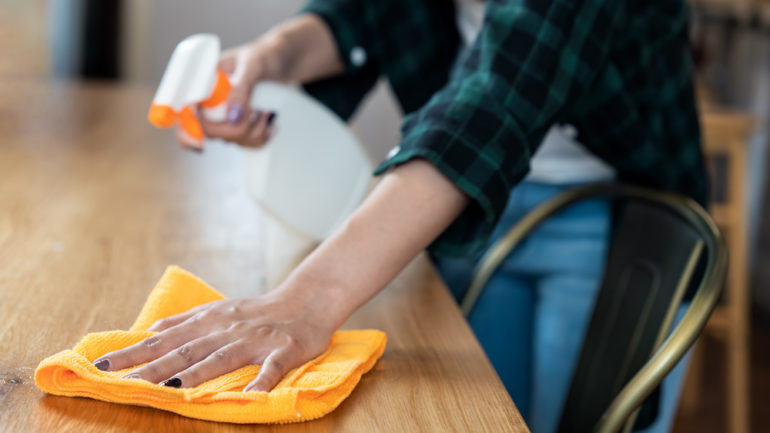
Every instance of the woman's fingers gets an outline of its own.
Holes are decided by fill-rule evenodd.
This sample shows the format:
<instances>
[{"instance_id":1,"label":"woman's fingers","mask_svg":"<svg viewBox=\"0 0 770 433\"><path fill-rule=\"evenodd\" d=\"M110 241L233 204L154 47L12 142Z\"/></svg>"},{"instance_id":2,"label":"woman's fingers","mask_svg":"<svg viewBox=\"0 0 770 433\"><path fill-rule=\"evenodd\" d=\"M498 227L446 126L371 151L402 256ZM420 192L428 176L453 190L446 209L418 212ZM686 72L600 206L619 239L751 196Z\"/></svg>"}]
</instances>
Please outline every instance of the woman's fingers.
<instances>
[{"instance_id":1,"label":"woman's fingers","mask_svg":"<svg viewBox=\"0 0 770 433\"><path fill-rule=\"evenodd\" d=\"M252 359L253 348L242 340L238 340L219 348L204 359L175 374L167 379L163 384L167 386L176 387L194 387L200 384L235 370L249 364Z\"/></svg>"},{"instance_id":2,"label":"woman's fingers","mask_svg":"<svg viewBox=\"0 0 770 433\"><path fill-rule=\"evenodd\" d=\"M186 325L187 322L183 322L164 331L131 346L106 354L94 361L94 365L101 370L106 371L116 371L152 361L181 346L185 343L194 339L200 335L206 333L204 330L196 330L192 327Z\"/></svg>"},{"instance_id":3,"label":"woman's fingers","mask_svg":"<svg viewBox=\"0 0 770 433\"><path fill-rule=\"evenodd\" d=\"M227 67L228 70L232 61L231 73L228 73L232 86L228 96L227 107L228 119L231 123L235 123L241 120L247 113L247 103L250 98L253 87L263 76L265 72L265 61L264 57L254 44L247 45L225 53L221 56L220 67Z\"/></svg>"},{"instance_id":4,"label":"woman's fingers","mask_svg":"<svg viewBox=\"0 0 770 433\"><path fill-rule=\"evenodd\" d=\"M277 385L287 372L301 364L303 362L289 349L284 347L273 351L264 361L256 378L245 387L243 391L263 391L267 392L273 389Z\"/></svg>"},{"instance_id":5,"label":"woman's fingers","mask_svg":"<svg viewBox=\"0 0 770 433\"><path fill-rule=\"evenodd\" d=\"M263 364L257 376L244 390L270 391L287 372L321 353L327 348L332 329L319 328L314 320L311 324L304 315L298 314L291 305L269 297L262 297L257 299L250 299L212 302L157 322L151 328L162 331L128 347L102 355L93 364L102 371L126 371L124 378L136 378L173 387L193 387L247 365Z\"/></svg>"},{"instance_id":6,"label":"woman's fingers","mask_svg":"<svg viewBox=\"0 0 770 433\"><path fill-rule=\"evenodd\" d=\"M205 136L230 142L234 142L247 147L261 147L269 137L270 126L275 118L275 113L256 110L249 110L246 116L234 123L226 122L215 122L206 120L205 114L198 110L198 116ZM175 130L177 140L183 148L199 152L203 151L203 142L192 137L181 128Z\"/></svg>"},{"instance_id":7,"label":"woman's fingers","mask_svg":"<svg viewBox=\"0 0 770 433\"><path fill-rule=\"evenodd\" d=\"M222 331L194 340L175 349L122 377L128 379L141 379L171 387L193 387L249 364L263 364L257 377L244 390L270 391L290 369L302 363L296 346L283 344L276 349L276 332L269 332L269 328L260 328L265 331L248 334L236 331Z\"/></svg>"},{"instance_id":8,"label":"woman's fingers","mask_svg":"<svg viewBox=\"0 0 770 433\"><path fill-rule=\"evenodd\" d=\"M157 383L167 379L197 363L204 359L221 347L228 344L227 335L222 332L217 332L182 345L159 358L125 375L124 378L138 378Z\"/></svg>"},{"instance_id":9,"label":"woman's fingers","mask_svg":"<svg viewBox=\"0 0 770 433\"><path fill-rule=\"evenodd\" d=\"M268 54L272 52L269 44L259 43L251 43L225 51L221 54L218 64L218 68L229 76L231 87L227 97L225 121L221 122L208 122L199 112L197 117L200 121L205 136L231 142L235 142L247 147L259 147L265 144L269 137L269 127L274 114L265 119L267 126L256 127L259 123L255 117L256 113L249 106L248 102L255 84L262 80L270 78L275 62L268 59ZM182 147L199 152L203 150L203 143L179 128L176 133L178 141Z\"/></svg>"},{"instance_id":10,"label":"woman's fingers","mask_svg":"<svg viewBox=\"0 0 770 433\"><path fill-rule=\"evenodd\" d=\"M223 52L220 57L218 64L218 68L223 72L228 75L232 76L234 74L237 62L238 49L231 49Z\"/></svg>"},{"instance_id":11,"label":"woman's fingers","mask_svg":"<svg viewBox=\"0 0 770 433\"><path fill-rule=\"evenodd\" d=\"M254 125L253 127L245 137L237 142L242 146L252 148L258 148L264 146L271 135L272 131L272 124L275 117L275 112L254 111L250 120Z\"/></svg>"},{"instance_id":12,"label":"woman's fingers","mask_svg":"<svg viewBox=\"0 0 770 433\"><path fill-rule=\"evenodd\" d=\"M229 119L223 122L215 122L206 120L204 113L199 110L198 114L205 136L231 142L236 142L245 137L254 126L249 120L248 115L243 117L234 122Z\"/></svg>"},{"instance_id":13,"label":"woman's fingers","mask_svg":"<svg viewBox=\"0 0 770 433\"><path fill-rule=\"evenodd\" d=\"M184 131L181 127L177 127L175 133L177 140L181 147L198 152L202 152L203 148L203 142L196 139Z\"/></svg>"},{"instance_id":14,"label":"woman's fingers","mask_svg":"<svg viewBox=\"0 0 770 433\"><path fill-rule=\"evenodd\" d=\"M226 122L214 122L203 120L201 121L205 135L210 137L217 138L236 143L245 147L255 148L260 147L266 143L270 136L272 125L276 115L274 112L267 112L259 110L251 110L245 118L234 124ZM202 113L199 117L203 118Z\"/></svg>"}]
</instances>

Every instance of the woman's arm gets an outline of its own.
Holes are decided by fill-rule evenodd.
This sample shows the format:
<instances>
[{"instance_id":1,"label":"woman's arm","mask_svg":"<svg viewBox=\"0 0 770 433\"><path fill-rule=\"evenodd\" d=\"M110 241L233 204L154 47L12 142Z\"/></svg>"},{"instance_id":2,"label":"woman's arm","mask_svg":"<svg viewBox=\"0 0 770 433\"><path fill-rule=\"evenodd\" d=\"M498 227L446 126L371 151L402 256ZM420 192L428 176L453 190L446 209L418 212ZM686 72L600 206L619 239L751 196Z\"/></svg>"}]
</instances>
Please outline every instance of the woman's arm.
<instances>
[{"instance_id":1,"label":"woman's arm","mask_svg":"<svg viewBox=\"0 0 770 433\"><path fill-rule=\"evenodd\" d=\"M250 80L252 85L260 79L265 79L290 82L306 82L320 79L342 73L344 66L337 52L333 36L324 22L317 15L305 14L290 19L276 26L252 43L230 50L223 54L223 60L242 48L249 47L254 50L254 54L246 58L255 63L246 69L245 85Z\"/></svg>"},{"instance_id":2,"label":"woman's arm","mask_svg":"<svg viewBox=\"0 0 770 433\"><path fill-rule=\"evenodd\" d=\"M295 270L278 289L288 296L298 298L321 296L328 305L323 307L334 321L334 328L338 327L358 308L382 289L422 250L444 231L467 204L468 198L431 164L424 160L417 159L396 168L385 176L372 194L339 231L323 243Z\"/></svg>"},{"instance_id":3,"label":"woman's arm","mask_svg":"<svg viewBox=\"0 0 770 433\"><path fill-rule=\"evenodd\" d=\"M257 377L244 390L271 390L288 371L318 356L327 349L332 334L359 307L378 292L419 252L441 233L467 205L468 198L432 165L424 160L416 159L395 168L385 176L372 194L347 222L302 263L275 291L256 298L213 302L158 322L150 329L160 333L132 346L104 355L94 362L99 369L113 371L148 363L126 375L175 387L191 387L246 365L263 365Z\"/></svg>"}]
</instances>

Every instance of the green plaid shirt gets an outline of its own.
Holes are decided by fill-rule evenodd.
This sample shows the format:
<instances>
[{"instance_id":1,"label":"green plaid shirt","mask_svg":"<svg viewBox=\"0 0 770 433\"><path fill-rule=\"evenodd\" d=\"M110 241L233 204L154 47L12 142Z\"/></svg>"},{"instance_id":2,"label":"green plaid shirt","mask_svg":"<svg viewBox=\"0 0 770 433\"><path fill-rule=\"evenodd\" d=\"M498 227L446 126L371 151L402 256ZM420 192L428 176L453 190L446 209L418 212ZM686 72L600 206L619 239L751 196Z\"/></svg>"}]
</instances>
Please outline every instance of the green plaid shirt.
<instances>
[{"instance_id":1,"label":"green plaid shirt","mask_svg":"<svg viewBox=\"0 0 770 433\"><path fill-rule=\"evenodd\" d=\"M621 181L682 193L704 203L707 189L700 146L698 119L694 101L687 33L688 12L683 0L488 0L482 29L472 46L460 51L453 0L311 0L303 11L319 15L330 27L347 68L344 75L306 85L308 91L344 118L349 117L380 76L387 78L405 114L399 150L376 169L375 175L415 157L429 160L473 200L471 205L430 247L435 254L463 255L483 248L506 203L511 189L527 174L530 160L551 125L564 122L576 126L582 145L615 168Z\"/></svg>"}]
</instances>

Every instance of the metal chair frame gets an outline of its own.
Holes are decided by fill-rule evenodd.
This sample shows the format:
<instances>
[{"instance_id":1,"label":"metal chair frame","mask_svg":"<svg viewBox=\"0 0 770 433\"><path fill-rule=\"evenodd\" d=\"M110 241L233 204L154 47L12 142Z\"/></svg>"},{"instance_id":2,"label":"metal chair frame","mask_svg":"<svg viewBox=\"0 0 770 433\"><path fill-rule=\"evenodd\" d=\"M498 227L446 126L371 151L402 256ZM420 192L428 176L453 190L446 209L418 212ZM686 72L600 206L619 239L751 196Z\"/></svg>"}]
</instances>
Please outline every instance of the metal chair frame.
<instances>
[{"instance_id":1,"label":"metal chair frame","mask_svg":"<svg viewBox=\"0 0 770 433\"><path fill-rule=\"evenodd\" d=\"M689 307L681 320L646 363L621 390L599 420L594 430L598 433L612 433L620 431L626 423L629 429L634 413L683 357L699 336L718 301L725 278L728 258L723 238L714 222L705 210L693 200L674 193L656 191L639 187L614 183L604 183L577 188L566 192L540 205L524 217L487 251L478 264L468 291L461 303L461 311L467 318L486 283L503 260L519 243L541 223L553 214L578 201L590 198L617 198L640 201L667 209L682 218L696 230L704 243L706 258L705 269Z\"/></svg>"}]
</instances>

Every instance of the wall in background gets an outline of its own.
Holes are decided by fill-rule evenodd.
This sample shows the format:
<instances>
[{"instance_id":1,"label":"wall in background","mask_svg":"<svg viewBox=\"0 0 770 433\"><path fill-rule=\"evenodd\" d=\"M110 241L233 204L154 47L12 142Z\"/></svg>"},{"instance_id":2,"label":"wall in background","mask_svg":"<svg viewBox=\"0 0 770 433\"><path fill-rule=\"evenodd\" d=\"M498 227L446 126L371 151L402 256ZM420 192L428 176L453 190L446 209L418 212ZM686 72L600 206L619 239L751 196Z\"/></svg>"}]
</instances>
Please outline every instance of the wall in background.
<instances>
[{"instance_id":1,"label":"wall in background","mask_svg":"<svg viewBox=\"0 0 770 433\"><path fill-rule=\"evenodd\" d=\"M0 79L43 79L50 76L50 63L48 33L46 17L49 7L46 3L40 0L1 0L0 5L0 52L3 56L0 60Z\"/></svg>"},{"instance_id":2,"label":"wall in background","mask_svg":"<svg viewBox=\"0 0 770 433\"><path fill-rule=\"evenodd\" d=\"M129 80L155 86L159 81L169 57L178 42L193 33L209 32L218 34L224 47L230 47L252 40L280 21L293 15L303 4L303 0L222 0L215 2L204 0L130 0L123 4L123 76ZM375 162L384 158L390 148L396 145L399 139L400 115L386 84L381 82L370 95L352 121L353 128L365 144L370 155Z\"/></svg>"},{"instance_id":3,"label":"wall in background","mask_svg":"<svg viewBox=\"0 0 770 433\"><path fill-rule=\"evenodd\" d=\"M709 16L695 11L696 38L703 47L705 55L702 78L719 104L727 108L751 114L756 118L756 129L748 145L749 164L746 174L747 214L750 260L755 282L770 281L770 269L767 265L770 261L770 225L768 217L767 201L769 196L767 170L769 164L770 120L770 27L753 27L719 15ZM754 302L770 314L770 290L762 284L752 284Z\"/></svg>"}]
</instances>

